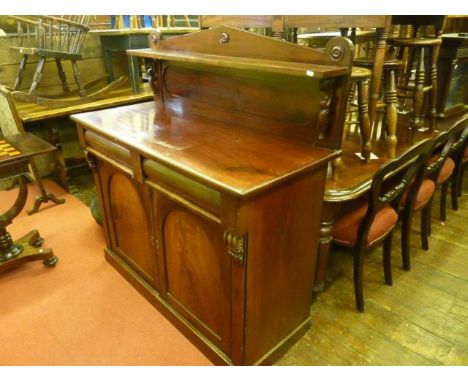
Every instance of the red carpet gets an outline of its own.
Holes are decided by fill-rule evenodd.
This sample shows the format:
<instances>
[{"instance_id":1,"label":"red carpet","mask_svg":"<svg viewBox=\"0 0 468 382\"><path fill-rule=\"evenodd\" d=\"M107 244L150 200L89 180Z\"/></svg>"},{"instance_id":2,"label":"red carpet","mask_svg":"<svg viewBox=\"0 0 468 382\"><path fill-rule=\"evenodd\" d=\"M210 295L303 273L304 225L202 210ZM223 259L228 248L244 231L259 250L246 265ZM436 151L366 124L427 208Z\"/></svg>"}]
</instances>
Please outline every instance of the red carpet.
<instances>
[{"instance_id":1,"label":"red carpet","mask_svg":"<svg viewBox=\"0 0 468 382\"><path fill-rule=\"evenodd\" d=\"M46 189L67 200L63 205L45 204L36 215L28 216L25 211L32 206L32 201L36 194L36 187L29 185L29 198L24 210L7 229L14 238L19 238L33 229L37 229L45 240L44 247L51 247L59 260L55 268L45 267L41 261L31 262L0 275L0 365L212 365L209 361L119 274L105 261L103 251L105 244L103 230L92 219L89 209L77 199L50 181L45 181ZM9 208L17 194L17 189L9 191L0 191L0 214Z\"/></svg>"}]
</instances>

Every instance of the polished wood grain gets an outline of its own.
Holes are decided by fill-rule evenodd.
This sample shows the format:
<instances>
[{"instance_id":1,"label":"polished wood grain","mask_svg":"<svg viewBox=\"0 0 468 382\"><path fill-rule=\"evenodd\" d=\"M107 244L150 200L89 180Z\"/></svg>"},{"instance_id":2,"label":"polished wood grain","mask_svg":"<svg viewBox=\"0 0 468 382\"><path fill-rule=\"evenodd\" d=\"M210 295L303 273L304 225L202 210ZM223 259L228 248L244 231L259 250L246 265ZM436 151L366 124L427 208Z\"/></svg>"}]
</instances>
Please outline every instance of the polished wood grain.
<instances>
[{"instance_id":1,"label":"polished wood grain","mask_svg":"<svg viewBox=\"0 0 468 382\"><path fill-rule=\"evenodd\" d=\"M210 186L210 187L240 196L244 196L261 191L291 175L309 171L324 164L336 155L331 151L315 147L301 142L243 128L234 129L229 125L224 125L218 121L202 117L192 117L188 118L173 116L168 119L156 114L154 103L150 102L120 108L71 116L78 122L91 131L95 132L124 147L136 146L147 156L168 167Z\"/></svg>"},{"instance_id":2,"label":"polished wood grain","mask_svg":"<svg viewBox=\"0 0 468 382\"><path fill-rule=\"evenodd\" d=\"M157 97L158 107L170 116L191 115L200 115L238 126L248 126L253 130L258 130L313 143L319 146L340 149L344 115L341 111L346 107L346 96L353 51L349 40L338 37L329 41L324 50L314 50L229 27L220 27L162 41L157 31L152 36L151 50L128 52L143 57L152 58L154 62L151 83ZM321 119L323 104L327 105L327 119ZM292 92L284 90L291 87Z\"/></svg>"},{"instance_id":3,"label":"polished wood grain","mask_svg":"<svg viewBox=\"0 0 468 382\"><path fill-rule=\"evenodd\" d=\"M108 200L103 206L108 217L111 242L111 247L114 251L127 260L135 270L153 285L156 285L157 280L156 259L150 239L150 222L149 211L146 210L146 202L144 198L148 196L138 189L133 181L120 172L103 162L100 169L99 176L101 177L102 191L108 195Z\"/></svg>"},{"instance_id":4,"label":"polished wood grain","mask_svg":"<svg viewBox=\"0 0 468 382\"><path fill-rule=\"evenodd\" d=\"M156 228L155 237L160 238L158 249L165 268L165 282L161 289L170 303L209 339L229 356L231 352L231 306L230 285L231 263L230 258L224 255L224 248L222 228L220 222L213 222L173 201L157 190L153 190L154 212L156 216Z\"/></svg>"}]
</instances>

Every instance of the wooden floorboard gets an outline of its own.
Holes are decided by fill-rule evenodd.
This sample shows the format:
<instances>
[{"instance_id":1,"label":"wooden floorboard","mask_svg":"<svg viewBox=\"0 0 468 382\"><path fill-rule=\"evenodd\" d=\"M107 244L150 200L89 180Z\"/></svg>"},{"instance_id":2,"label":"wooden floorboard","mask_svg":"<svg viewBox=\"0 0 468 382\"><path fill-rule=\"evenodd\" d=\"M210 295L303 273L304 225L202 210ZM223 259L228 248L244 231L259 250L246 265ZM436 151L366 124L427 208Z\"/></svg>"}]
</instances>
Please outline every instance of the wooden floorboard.
<instances>
[{"instance_id":1,"label":"wooden floorboard","mask_svg":"<svg viewBox=\"0 0 468 382\"><path fill-rule=\"evenodd\" d=\"M402 270L399 226L395 232L392 248L393 286L384 285L382 262L382 248L377 248L366 256L364 275L365 313L359 313L355 308L352 277L352 255L344 249L334 248L330 261L325 289L311 306L312 328L275 364L283 365L468 365L468 170L465 175L463 192L458 211L451 210L450 195L447 200L447 221L443 224L439 219L439 192L437 192L432 209L432 232L429 243L430 248L427 252L420 248L419 214L414 217L411 238L411 268L410 272Z\"/></svg>"}]
</instances>

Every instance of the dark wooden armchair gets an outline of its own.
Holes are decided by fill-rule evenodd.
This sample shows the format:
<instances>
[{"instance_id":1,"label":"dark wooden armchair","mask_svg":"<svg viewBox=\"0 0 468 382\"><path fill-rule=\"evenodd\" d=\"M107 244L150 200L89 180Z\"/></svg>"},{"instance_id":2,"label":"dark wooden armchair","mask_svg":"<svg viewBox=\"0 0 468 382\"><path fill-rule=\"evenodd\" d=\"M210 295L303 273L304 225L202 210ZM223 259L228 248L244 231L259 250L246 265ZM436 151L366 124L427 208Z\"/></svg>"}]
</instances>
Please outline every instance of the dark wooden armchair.
<instances>
[{"instance_id":1,"label":"dark wooden armchair","mask_svg":"<svg viewBox=\"0 0 468 382\"><path fill-rule=\"evenodd\" d=\"M385 283L392 286L391 257L391 249L392 233L398 221L401 199L411 182L417 187L422 181L424 175L426 163L432 143L430 140L424 140L405 153L385 164L374 175L367 200L360 204L355 208L338 219L334 224L332 230L333 243L353 248L354 255L354 286L356 305L359 311L364 312L363 278L364 254L383 241L383 259Z\"/></svg>"}]
</instances>

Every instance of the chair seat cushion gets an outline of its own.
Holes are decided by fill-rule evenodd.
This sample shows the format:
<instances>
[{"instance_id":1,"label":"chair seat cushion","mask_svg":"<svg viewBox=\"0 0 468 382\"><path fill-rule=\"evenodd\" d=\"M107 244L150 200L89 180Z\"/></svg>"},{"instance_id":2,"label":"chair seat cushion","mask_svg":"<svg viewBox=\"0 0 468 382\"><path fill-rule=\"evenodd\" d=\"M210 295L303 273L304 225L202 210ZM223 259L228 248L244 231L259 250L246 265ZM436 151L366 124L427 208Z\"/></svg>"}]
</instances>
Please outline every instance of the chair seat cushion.
<instances>
[{"instance_id":1,"label":"chair seat cushion","mask_svg":"<svg viewBox=\"0 0 468 382\"><path fill-rule=\"evenodd\" d=\"M356 243L359 226L366 214L368 206L366 202L357 207L357 208L341 217L333 224L332 231L332 237L335 242L345 245L353 245ZM371 245L378 240L386 236L396 224L398 220L398 215L394 209L389 205L385 205L375 216L370 228L367 240L367 246Z\"/></svg>"},{"instance_id":2,"label":"chair seat cushion","mask_svg":"<svg viewBox=\"0 0 468 382\"><path fill-rule=\"evenodd\" d=\"M421 184L416 197L415 203L413 209L417 210L426 205L431 198L435 190L436 186L434 182L430 179L424 179ZM402 198L402 206L406 206L407 198L409 193L410 192L406 191Z\"/></svg>"},{"instance_id":3,"label":"chair seat cushion","mask_svg":"<svg viewBox=\"0 0 468 382\"><path fill-rule=\"evenodd\" d=\"M455 163L452 158L447 158L442 167L440 171L438 176L437 181L438 184L442 183L448 179L451 175L455 167Z\"/></svg>"}]
</instances>

